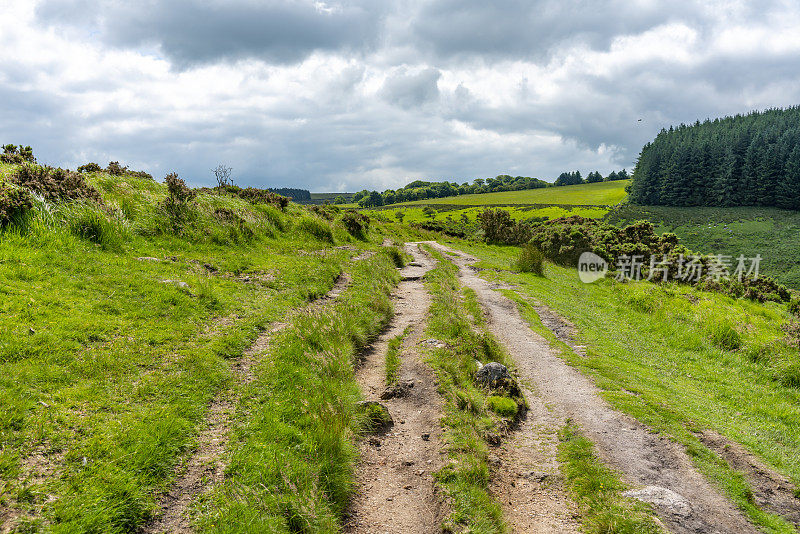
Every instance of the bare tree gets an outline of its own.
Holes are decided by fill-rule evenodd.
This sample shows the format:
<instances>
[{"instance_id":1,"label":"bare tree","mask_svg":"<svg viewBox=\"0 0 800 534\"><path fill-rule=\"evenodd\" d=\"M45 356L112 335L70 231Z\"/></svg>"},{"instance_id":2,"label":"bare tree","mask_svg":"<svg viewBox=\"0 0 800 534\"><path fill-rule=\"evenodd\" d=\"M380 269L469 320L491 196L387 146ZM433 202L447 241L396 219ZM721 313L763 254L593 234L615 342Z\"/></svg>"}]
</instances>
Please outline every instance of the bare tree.
<instances>
[{"instance_id":1,"label":"bare tree","mask_svg":"<svg viewBox=\"0 0 800 534\"><path fill-rule=\"evenodd\" d=\"M226 166L220 163L217 168L213 170L216 179L219 187L223 187L229 185L234 185L232 177L232 168Z\"/></svg>"}]
</instances>

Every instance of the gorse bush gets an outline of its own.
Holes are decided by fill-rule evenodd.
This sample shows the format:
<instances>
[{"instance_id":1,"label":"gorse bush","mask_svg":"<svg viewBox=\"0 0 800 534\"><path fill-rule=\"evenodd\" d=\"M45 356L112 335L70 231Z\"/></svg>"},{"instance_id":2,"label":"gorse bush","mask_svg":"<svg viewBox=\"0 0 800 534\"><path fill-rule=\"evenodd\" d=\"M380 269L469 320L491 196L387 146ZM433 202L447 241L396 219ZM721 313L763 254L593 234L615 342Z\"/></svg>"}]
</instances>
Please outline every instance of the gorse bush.
<instances>
[{"instance_id":1,"label":"gorse bush","mask_svg":"<svg viewBox=\"0 0 800 534\"><path fill-rule=\"evenodd\" d=\"M0 163L14 164L31 163L35 163L35 158L31 147L19 145L8 144L3 146L3 152L0 156Z\"/></svg>"},{"instance_id":2,"label":"gorse bush","mask_svg":"<svg viewBox=\"0 0 800 534\"><path fill-rule=\"evenodd\" d=\"M344 213L342 217L342 223L348 232L354 237L358 239L365 239L369 226L370 221L369 217L363 214L351 210Z\"/></svg>"},{"instance_id":3,"label":"gorse bush","mask_svg":"<svg viewBox=\"0 0 800 534\"><path fill-rule=\"evenodd\" d=\"M173 230L178 231L182 230L186 223L191 219L193 214L189 203L195 199L196 194L186 184L184 180L178 177L177 173L170 173L165 177L165 181L168 191L168 196L163 202L163 206L169 217L172 224Z\"/></svg>"},{"instance_id":4,"label":"gorse bush","mask_svg":"<svg viewBox=\"0 0 800 534\"><path fill-rule=\"evenodd\" d=\"M533 273L538 276L544 276L544 255L539 249L532 245L526 244L521 248L519 256L515 264L516 269L521 272Z\"/></svg>"},{"instance_id":5,"label":"gorse bush","mask_svg":"<svg viewBox=\"0 0 800 534\"><path fill-rule=\"evenodd\" d=\"M21 166L12 173L9 178L11 182L35 192L50 202L74 200L93 201L99 204L103 203L100 194L95 188L88 184L80 174L63 169L31 164L26 164Z\"/></svg>"},{"instance_id":6,"label":"gorse bush","mask_svg":"<svg viewBox=\"0 0 800 534\"><path fill-rule=\"evenodd\" d=\"M22 217L28 210L32 208L32 203L30 195L26 190L18 188L12 188L0 183L0 228L5 227Z\"/></svg>"},{"instance_id":7,"label":"gorse bush","mask_svg":"<svg viewBox=\"0 0 800 534\"><path fill-rule=\"evenodd\" d=\"M120 176L126 173L128 169L128 166L123 166L117 161L110 161L106 169L106 173L116 176Z\"/></svg>"},{"instance_id":8,"label":"gorse bush","mask_svg":"<svg viewBox=\"0 0 800 534\"><path fill-rule=\"evenodd\" d=\"M230 184L222 185L212 189L203 187L200 191L212 194L225 194L242 199L252 204L270 204L282 210L288 206L289 202L288 198L277 194L265 189L251 188L253 187L243 188Z\"/></svg>"},{"instance_id":9,"label":"gorse bush","mask_svg":"<svg viewBox=\"0 0 800 534\"><path fill-rule=\"evenodd\" d=\"M99 164L92 162L85 164L78 167L77 172L82 173L86 173L101 172L103 169Z\"/></svg>"},{"instance_id":10,"label":"gorse bush","mask_svg":"<svg viewBox=\"0 0 800 534\"><path fill-rule=\"evenodd\" d=\"M484 238L487 243L513 245L524 243L531 239L532 229L528 223L524 222L514 221L507 210L489 208L478 214L478 219L484 234Z\"/></svg>"},{"instance_id":11,"label":"gorse bush","mask_svg":"<svg viewBox=\"0 0 800 534\"><path fill-rule=\"evenodd\" d=\"M761 301L787 302L790 297L789 290L768 277L742 277L741 281L733 278L717 280L706 276L710 271L713 257L697 255L679 243L678 237L672 233L655 234L653 223L640 221L622 228L594 219L590 219L579 216L570 216L540 223L533 228L530 243L542 251L548 259L565 266L576 266L582 252L591 252L605 259L613 269L620 256L642 256L641 275L646 278L649 274L649 259L654 256L658 261L666 259L668 266L667 280L680 280L678 271L681 260L685 263L695 255L703 275L700 279L687 282L704 290L726 293L733 297ZM655 273L655 281L663 280L663 273Z\"/></svg>"}]
</instances>

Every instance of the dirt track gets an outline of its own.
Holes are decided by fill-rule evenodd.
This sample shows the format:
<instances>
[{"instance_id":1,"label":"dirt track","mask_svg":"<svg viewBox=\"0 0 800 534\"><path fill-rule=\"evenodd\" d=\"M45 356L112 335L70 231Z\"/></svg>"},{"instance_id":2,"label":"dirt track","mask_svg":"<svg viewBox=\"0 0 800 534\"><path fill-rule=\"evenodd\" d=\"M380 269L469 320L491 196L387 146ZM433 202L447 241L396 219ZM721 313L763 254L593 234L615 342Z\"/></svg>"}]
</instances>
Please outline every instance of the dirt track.
<instances>
[{"instance_id":1,"label":"dirt track","mask_svg":"<svg viewBox=\"0 0 800 534\"><path fill-rule=\"evenodd\" d=\"M361 459L357 476L357 488L344 532L369 534L398 533L428 534L439 531L443 513L440 500L435 492L432 474L442 466L439 421L442 415L442 401L437 391L433 373L421 360L418 346L423 341L424 320L430 305L430 298L420 278L435 264L414 245L407 245L406 250L413 255L416 263L400 271L403 279L394 293L395 315L389 327L365 354L357 372L357 379L367 399L379 401L387 407L394 420L394 426L382 435L366 437L360 442ZM410 327L401 349L400 383L414 384L401 396L380 400L385 388L385 358L389 340L403 333Z\"/></svg>"},{"instance_id":2,"label":"dirt track","mask_svg":"<svg viewBox=\"0 0 800 534\"><path fill-rule=\"evenodd\" d=\"M553 351L546 340L532 331L521 316L515 304L494 290L489 282L479 277L470 265L475 259L435 243L429 243L440 250L459 254L454 259L459 268L462 283L475 291L485 312L489 329L512 354L523 380L533 385L562 424L569 418L576 422L595 445L602 459L622 473L627 482L635 487L648 488L655 497L655 508L660 518L670 531L680 533L748 533L757 531L739 511L695 469L682 447L654 433L637 421L615 410L598 395L599 391L590 380L562 361Z\"/></svg>"}]
</instances>

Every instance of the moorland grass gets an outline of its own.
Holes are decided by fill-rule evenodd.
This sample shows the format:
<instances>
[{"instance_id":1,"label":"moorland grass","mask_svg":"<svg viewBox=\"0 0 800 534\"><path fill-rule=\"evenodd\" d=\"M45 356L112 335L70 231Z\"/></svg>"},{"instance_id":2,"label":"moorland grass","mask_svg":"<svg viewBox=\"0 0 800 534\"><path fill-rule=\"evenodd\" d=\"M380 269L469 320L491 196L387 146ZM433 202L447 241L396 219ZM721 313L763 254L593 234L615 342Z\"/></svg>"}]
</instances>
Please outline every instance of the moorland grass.
<instances>
[{"instance_id":1,"label":"moorland grass","mask_svg":"<svg viewBox=\"0 0 800 534\"><path fill-rule=\"evenodd\" d=\"M100 190L107 209L87 204L38 202L24 220L0 232L0 317L0 487L0 505L18 517L19 528L57 532L133 532L154 513L157 493L170 485L176 463L188 452L211 399L232 384L231 359L240 356L264 327L328 290L349 259L349 252L336 249L325 255L312 253L330 243L297 228L296 222L306 211L292 205L283 213L270 206L253 206L240 199L202 194L191 204L186 224L176 230L161 204L167 193L163 184L131 176L113 177L98 172L87 179ZM334 228L335 239L350 241L344 228Z\"/></svg>"},{"instance_id":2,"label":"moorland grass","mask_svg":"<svg viewBox=\"0 0 800 534\"><path fill-rule=\"evenodd\" d=\"M356 453L353 438L364 427L357 406L361 393L355 381L353 368L357 354L387 323L391 315L390 290L398 280L396 269L385 255L377 254L350 267L352 285L332 304L311 314L299 314L275 339L255 370L255 381L242 387L228 449L225 482L199 503L198 529L202 532L337 532L340 528L342 515L352 491Z\"/></svg>"},{"instance_id":3,"label":"moorland grass","mask_svg":"<svg viewBox=\"0 0 800 534\"><path fill-rule=\"evenodd\" d=\"M481 258L484 275L514 284L519 288L506 294L516 300L532 327L561 349L562 357L595 380L610 404L683 444L701 471L714 481L755 524L770 532L794 532L785 520L761 510L752 500L752 490L741 475L699 441L698 432L710 428L743 446L796 483L800 482L800 433L800 390L790 381L797 368L798 351L785 343L781 327L790 317L784 306L774 303L761 304L677 285L657 285L646 282L622 284L609 279L592 284L581 284L575 271L548 263L548 278L504 271L517 250L513 247L494 247L460 242L453 245ZM542 325L532 305L543 302L571 321L578 328L580 344L587 346L587 355L579 358ZM721 335L708 325L727 323L736 333L735 337L726 327Z\"/></svg>"}]
</instances>

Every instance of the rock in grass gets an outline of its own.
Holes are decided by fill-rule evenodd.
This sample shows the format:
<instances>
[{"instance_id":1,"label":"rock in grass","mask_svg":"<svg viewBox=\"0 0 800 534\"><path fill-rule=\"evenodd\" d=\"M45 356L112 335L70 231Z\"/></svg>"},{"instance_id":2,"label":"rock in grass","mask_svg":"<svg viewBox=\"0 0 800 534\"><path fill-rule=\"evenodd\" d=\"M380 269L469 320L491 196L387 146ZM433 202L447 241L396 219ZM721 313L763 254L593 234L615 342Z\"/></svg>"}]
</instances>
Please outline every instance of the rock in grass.
<instances>
[{"instance_id":1,"label":"rock in grass","mask_svg":"<svg viewBox=\"0 0 800 534\"><path fill-rule=\"evenodd\" d=\"M504 380L511 379L512 378L507 368L503 365L497 362L490 362L480 368L476 373L475 377L477 382L482 385L492 388L497 387L497 384Z\"/></svg>"},{"instance_id":2,"label":"rock in grass","mask_svg":"<svg viewBox=\"0 0 800 534\"><path fill-rule=\"evenodd\" d=\"M622 493L622 496L653 504L660 508L666 509L671 513L677 516L683 517L687 517L692 514L692 505L688 500L679 494L669 489L657 486L648 486L637 490L629 490Z\"/></svg>"},{"instance_id":3,"label":"rock in grass","mask_svg":"<svg viewBox=\"0 0 800 534\"><path fill-rule=\"evenodd\" d=\"M160 259L153 257L137 257L136 259L139 261L152 262L157 263L161 261Z\"/></svg>"},{"instance_id":4,"label":"rock in grass","mask_svg":"<svg viewBox=\"0 0 800 534\"><path fill-rule=\"evenodd\" d=\"M363 416L365 430L369 432L379 432L389 428L394 424L393 420L386 406L378 402L372 401L363 401L358 403L359 409Z\"/></svg>"},{"instance_id":5,"label":"rock in grass","mask_svg":"<svg viewBox=\"0 0 800 534\"><path fill-rule=\"evenodd\" d=\"M505 366L497 362L490 362L480 368L475 374L475 380L478 384L491 389L504 392L510 397L514 398L521 397L521 391L517 383Z\"/></svg>"}]
</instances>

